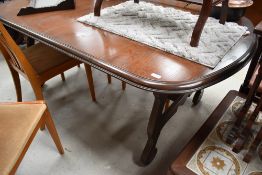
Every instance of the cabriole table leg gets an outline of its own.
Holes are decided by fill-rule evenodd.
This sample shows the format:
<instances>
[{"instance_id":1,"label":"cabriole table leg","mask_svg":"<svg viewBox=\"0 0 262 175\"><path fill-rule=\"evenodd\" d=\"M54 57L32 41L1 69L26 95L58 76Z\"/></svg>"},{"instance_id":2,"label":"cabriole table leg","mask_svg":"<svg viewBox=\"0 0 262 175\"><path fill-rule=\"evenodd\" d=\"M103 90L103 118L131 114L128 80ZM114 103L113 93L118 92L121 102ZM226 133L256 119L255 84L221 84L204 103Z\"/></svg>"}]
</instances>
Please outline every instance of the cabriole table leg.
<instances>
[{"instance_id":1,"label":"cabriole table leg","mask_svg":"<svg viewBox=\"0 0 262 175\"><path fill-rule=\"evenodd\" d=\"M142 165L148 165L154 158L157 152L156 144L160 133L161 131L160 125L162 116L163 108L164 110L165 103L167 99L167 95L165 95L154 93L155 98L153 107L151 113L148 125L147 130L148 139L145 147L141 156L141 161Z\"/></svg>"},{"instance_id":2,"label":"cabriole table leg","mask_svg":"<svg viewBox=\"0 0 262 175\"><path fill-rule=\"evenodd\" d=\"M147 131L148 139L145 147L141 156L141 162L144 166L149 164L154 158L157 152L157 148L156 147L157 141L162 129L170 118L175 114L179 106L183 104L188 96L188 94L170 95L164 94L154 93L155 99L153 107L151 113L148 125ZM174 102L165 110L164 109L165 103L168 98Z\"/></svg>"}]
</instances>

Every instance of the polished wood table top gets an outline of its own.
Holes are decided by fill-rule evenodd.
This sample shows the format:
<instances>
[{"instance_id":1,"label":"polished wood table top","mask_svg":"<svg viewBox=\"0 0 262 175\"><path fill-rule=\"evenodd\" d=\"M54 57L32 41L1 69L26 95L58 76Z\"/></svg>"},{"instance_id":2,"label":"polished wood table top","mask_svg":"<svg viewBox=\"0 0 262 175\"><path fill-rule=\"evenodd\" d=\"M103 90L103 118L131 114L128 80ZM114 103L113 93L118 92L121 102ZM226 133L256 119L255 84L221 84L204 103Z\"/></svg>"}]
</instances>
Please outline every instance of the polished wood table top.
<instances>
[{"instance_id":1,"label":"polished wood table top","mask_svg":"<svg viewBox=\"0 0 262 175\"><path fill-rule=\"evenodd\" d=\"M167 93L182 93L204 88L212 85L230 76L241 68L246 64L255 44L255 38L252 34L241 39L228 53L221 62L214 70L207 67L187 60L179 57L148 46L111 33L106 31L77 22L76 19L89 13L93 12L94 0L76 0L76 10L61 11L23 16L17 16L18 11L23 7L27 5L28 0L13 0L0 4L0 20L6 25L35 39L40 41L95 67L120 79L132 85L146 90ZM102 8L118 4L122 1L120 0L115 0L113 1L105 1ZM162 3L183 6L182 2L163 0ZM248 20L244 19L241 21L251 26ZM151 74L159 74L161 78L156 78Z\"/></svg>"}]
</instances>

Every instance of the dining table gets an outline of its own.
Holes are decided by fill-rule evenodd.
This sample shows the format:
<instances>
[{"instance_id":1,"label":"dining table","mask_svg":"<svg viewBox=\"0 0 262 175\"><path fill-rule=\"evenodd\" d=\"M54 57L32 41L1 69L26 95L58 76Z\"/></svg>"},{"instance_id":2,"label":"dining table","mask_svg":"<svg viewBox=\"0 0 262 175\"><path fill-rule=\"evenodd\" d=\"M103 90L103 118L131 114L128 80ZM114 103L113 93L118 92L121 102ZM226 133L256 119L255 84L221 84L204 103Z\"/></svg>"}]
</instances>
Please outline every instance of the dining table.
<instances>
[{"instance_id":1,"label":"dining table","mask_svg":"<svg viewBox=\"0 0 262 175\"><path fill-rule=\"evenodd\" d=\"M28 5L28 0L10 0L0 4L0 20L4 25L17 31L37 41L47 45L76 59L90 65L94 68L104 72L130 85L143 90L152 92L154 96L154 101L147 128L147 140L140 159L142 165L149 165L155 157L157 152L157 141L160 135L162 129L171 117L174 116L179 106L183 104L190 94L197 91L199 92L204 89L220 82L233 75L246 65L252 58L257 45L256 37L253 33L253 26L249 19L243 17L237 22L241 25L248 26L249 34L243 35L240 39L226 54L215 68L211 68L149 46L106 31L77 21L78 18L93 12L95 3L95 0L75 0L75 9L71 10L59 11L22 16L16 16L20 9ZM150 0L150 2L194 11L195 5L190 10L190 4L171 0ZM102 8L117 5L125 0L107 0L103 2ZM169 100L172 102L165 110L165 103ZM187 124L192 126L192 123Z\"/></svg>"}]
</instances>

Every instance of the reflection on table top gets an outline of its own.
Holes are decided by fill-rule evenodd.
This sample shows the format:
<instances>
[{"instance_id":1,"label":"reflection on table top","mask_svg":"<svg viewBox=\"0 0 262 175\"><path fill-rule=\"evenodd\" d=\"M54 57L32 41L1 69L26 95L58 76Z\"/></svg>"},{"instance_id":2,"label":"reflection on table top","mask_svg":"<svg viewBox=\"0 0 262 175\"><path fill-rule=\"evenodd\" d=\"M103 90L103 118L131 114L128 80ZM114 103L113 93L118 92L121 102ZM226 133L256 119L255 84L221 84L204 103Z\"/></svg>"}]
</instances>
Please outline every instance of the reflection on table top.
<instances>
[{"instance_id":1,"label":"reflection on table top","mask_svg":"<svg viewBox=\"0 0 262 175\"><path fill-rule=\"evenodd\" d=\"M72 55L76 58L129 83L134 86L151 91L158 91L168 93L178 93L187 91L191 91L212 85L230 76L244 66L246 63L255 43L255 38L252 34L241 39L228 53L217 67L213 70L204 66L165 52L108 32L77 22L77 18L87 14L93 12L94 0L76 0L76 10L59 11L18 17L16 15L20 8L26 6L29 1L23 0L12 0L0 5L0 19L4 24L53 47L68 54ZM184 2L164 0L162 3L176 5L180 7L185 6ZM122 2L121 0L116 0L112 1L105 1L102 8L118 4ZM242 23L250 25L249 20L243 19ZM153 77L152 74L161 75L160 79Z\"/></svg>"}]
</instances>

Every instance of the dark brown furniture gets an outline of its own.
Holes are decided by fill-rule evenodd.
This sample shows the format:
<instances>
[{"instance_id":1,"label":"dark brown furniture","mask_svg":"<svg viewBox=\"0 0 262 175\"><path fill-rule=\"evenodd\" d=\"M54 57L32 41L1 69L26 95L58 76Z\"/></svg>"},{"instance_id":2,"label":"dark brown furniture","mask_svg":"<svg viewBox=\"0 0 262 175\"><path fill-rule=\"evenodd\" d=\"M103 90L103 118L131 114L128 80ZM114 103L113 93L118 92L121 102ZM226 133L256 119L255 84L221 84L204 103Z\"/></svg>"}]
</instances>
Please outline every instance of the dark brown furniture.
<instances>
[{"instance_id":1,"label":"dark brown furniture","mask_svg":"<svg viewBox=\"0 0 262 175\"><path fill-rule=\"evenodd\" d=\"M222 2L222 10L219 23L224 24L227 18L227 14L228 4L229 0L179 0L177 1L182 1L187 3L191 3L195 4L202 5L202 7L200 12L199 17L193 31L190 44L192 47L196 47L198 46L202 31L209 16L211 12L212 6L213 6L221 2ZM103 0L96 0L94 10L94 15L96 16L100 16L101 6L102 6ZM134 0L135 3L139 3L139 0Z\"/></svg>"},{"instance_id":2,"label":"dark brown furniture","mask_svg":"<svg viewBox=\"0 0 262 175\"><path fill-rule=\"evenodd\" d=\"M69 55L76 59L92 66L135 87L145 90L153 92L155 99L147 129L148 139L141 157L141 162L145 165L149 164L154 158L157 151L156 146L158 138L162 129L168 121L176 112L179 106L185 101L189 94L213 85L229 77L238 71L247 64L252 57L256 44L256 37L252 34L243 37L236 43L214 70L207 67L182 58L142 44L97 28L93 27L77 22L76 19L93 11L94 0L76 0L76 10L61 11L31 15L20 17L16 16L17 11L28 3L27 0L12 0L0 5L0 20L6 25L20 32L54 48L59 51ZM252 31L252 25L248 19L244 18L239 21L239 24L248 26L250 31ZM120 0L106 1L102 4L106 7L118 4L124 1ZM164 104L168 99L173 102L163 113ZM153 73L160 75L159 79L150 75ZM174 5L177 2L167 0L169 4ZM56 23L55 26L50 24Z\"/></svg>"},{"instance_id":3,"label":"dark brown furniture","mask_svg":"<svg viewBox=\"0 0 262 175\"><path fill-rule=\"evenodd\" d=\"M246 12L245 16L249 18L253 23L255 25L257 25L262 19L262 1L260 0L253 0L254 4L246 10Z\"/></svg>"},{"instance_id":4,"label":"dark brown furniture","mask_svg":"<svg viewBox=\"0 0 262 175\"><path fill-rule=\"evenodd\" d=\"M179 154L175 161L173 162L168 171L168 175L198 175L186 167L187 164L190 160L192 156L193 156L212 130L231 104L234 100L236 96L244 97L245 95L238 93L240 92L234 91L230 91L227 95L220 103L207 120L193 137Z\"/></svg>"},{"instance_id":5,"label":"dark brown furniture","mask_svg":"<svg viewBox=\"0 0 262 175\"><path fill-rule=\"evenodd\" d=\"M249 81L248 91L246 100L243 106L236 115L237 119L227 139L227 143L232 144L236 139L236 143L233 149L234 152L238 153L241 151L248 140L249 135L253 133L252 128L255 123L255 121L259 114L262 108L262 97L261 99L262 85L261 81L262 79L262 61L261 57L262 51L262 21L255 27L254 32L258 38L258 45L257 50L255 54L254 60L252 60L252 64L250 66L248 73L250 74L251 78ZM262 128L261 128L244 159L246 162L250 162L253 155L262 139ZM244 123L244 119L252 103L257 101L257 105L254 111L250 116L246 123ZM258 61L256 65L254 61ZM248 81L247 77L245 81ZM241 125L244 125L243 129ZM258 101L257 98L255 98L258 97Z\"/></svg>"},{"instance_id":6,"label":"dark brown furniture","mask_svg":"<svg viewBox=\"0 0 262 175\"><path fill-rule=\"evenodd\" d=\"M254 56L250 64L247 74L243 83L241 86L239 91L243 93L248 94L248 93L250 89L250 85L254 83L256 73L258 69L258 62L261 57L262 47L262 20L256 27L254 30L254 32L257 36L258 43L257 47L257 51L254 54ZM259 91L262 91L262 83L259 88Z\"/></svg>"},{"instance_id":7,"label":"dark brown furniture","mask_svg":"<svg viewBox=\"0 0 262 175\"><path fill-rule=\"evenodd\" d=\"M199 148L219 121L228 108L232 103L237 96L241 97L242 98L247 98L247 96L246 95L236 91L230 91L227 95L220 103L207 120L198 131L187 144L179 154L176 159L172 164L169 169L167 174L170 175L198 175L186 167L188 163ZM261 128L244 158L244 161L249 162L253 155L255 151L257 151L258 146L262 139L262 128ZM258 154L262 154L260 153L258 152Z\"/></svg>"},{"instance_id":8,"label":"dark brown furniture","mask_svg":"<svg viewBox=\"0 0 262 175\"><path fill-rule=\"evenodd\" d=\"M245 92L247 95L248 96L244 106L243 107L240 111L238 115L238 119L236 123L236 127L240 127L238 126L240 125L245 113L246 113L254 99L257 93L257 92L261 92L262 88L260 85L260 84L262 77L262 69L261 64L262 66L262 60L260 59L262 51L262 20L256 27L253 32L257 35L258 45L252 61L249 68L247 75L244 81L244 84L241 86L240 91Z\"/></svg>"},{"instance_id":9,"label":"dark brown furniture","mask_svg":"<svg viewBox=\"0 0 262 175\"><path fill-rule=\"evenodd\" d=\"M256 135L254 140L251 145L248 151L244 157L243 160L248 163L250 162L253 157L255 153L258 149L258 147L262 142L262 126L259 131ZM262 154L260 149L259 152L260 150L259 155L261 159Z\"/></svg>"},{"instance_id":10,"label":"dark brown furniture","mask_svg":"<svg viewBox=\"0 0 262 175\"><path fill-rule=\"evenodd\" d=\"M259 63L259 67L257 72L255 72L255 79L251 84L250 90L246 98L245 104L243 106L239 111L236 116L236 121L232 129L229 134L227 139L227 143L231 144L236 141L235 145L233 149L234 152L239 153L244 147L244 145L248 143L248 137L254 133L252 129L255 124L255 122L262 108L262 102L261 93L256 107L247 120L246 122L244 119L247 114L250 107L255 101L257 92L261 92L260 85L262 78L262 63L260 59ZM244 158L243 160L248 163L250 162L259 145L262 140L262 126L260 130L257 134L255 138Z\"/></svg>"}]
</instances>

